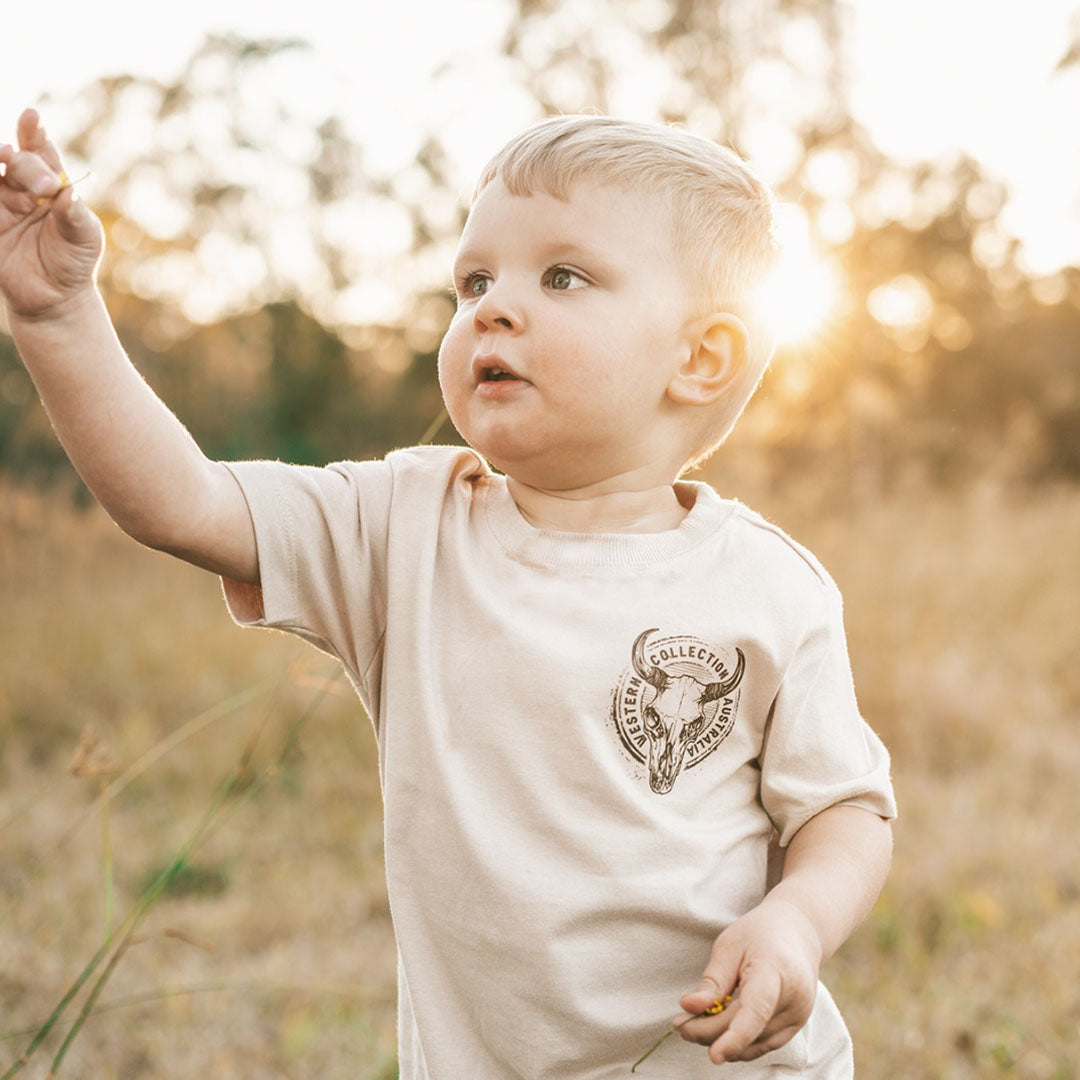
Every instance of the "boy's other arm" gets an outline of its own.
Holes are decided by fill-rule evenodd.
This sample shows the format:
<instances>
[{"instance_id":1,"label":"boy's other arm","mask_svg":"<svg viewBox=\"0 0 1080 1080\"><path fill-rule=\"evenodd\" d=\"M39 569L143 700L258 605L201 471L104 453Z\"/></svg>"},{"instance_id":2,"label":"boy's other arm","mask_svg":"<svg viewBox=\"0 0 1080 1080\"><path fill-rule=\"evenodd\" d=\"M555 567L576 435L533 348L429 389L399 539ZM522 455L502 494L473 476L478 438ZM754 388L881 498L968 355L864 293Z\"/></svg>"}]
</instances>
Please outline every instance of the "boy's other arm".
<instances>
[{"instance_id":1,"label":"boy's other arm","mask_svg":"<svg viewBox=\"0 0 1080 1080\"><path fill-rule=\"evenodd\" d=\"M800 829L787 848L782 879L756 907L726 929L717 939L699 987L679 1001L686 1014L675 1020L684 1039L709 1046L709 1057L715 1062L752 1060L787 1043L806 1022L814 1005L820 964L832 955L869 913L884 884L891 863L892 833L888 822L868 810L841 804L819 813ZM689 1020L735 989L739 991L734 1003L718 1015Z\"/></svg>"},{"instance_id":2,"label":"boy's other arm","mask_svg":"<svg viewBox=\"0 0 1080 1080\"><path fill-rule=\"evenodd\" d=\"M93 494L123 529L144 544L169 552L212 571L249 583L259 581L253 526L241 490L223 465L208 460L176 417L157 398L126 357L93 280L103 247L101 225L66 184L57 150L47 138L34 110L25 110L18 122L18 148L0 145L0 289L6 302L10 332L67 454Z\"/></svg>"}]
</instances>

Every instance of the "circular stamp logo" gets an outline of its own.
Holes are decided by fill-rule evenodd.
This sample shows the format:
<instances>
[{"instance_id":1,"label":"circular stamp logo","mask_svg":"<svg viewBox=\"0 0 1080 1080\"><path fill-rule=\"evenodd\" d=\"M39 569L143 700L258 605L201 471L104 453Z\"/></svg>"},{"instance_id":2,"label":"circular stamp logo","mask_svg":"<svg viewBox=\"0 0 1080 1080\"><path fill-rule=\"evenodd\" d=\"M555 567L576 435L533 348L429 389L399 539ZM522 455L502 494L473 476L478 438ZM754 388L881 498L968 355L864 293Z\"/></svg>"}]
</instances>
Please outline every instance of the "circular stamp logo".
<instances>
[{"instance_id":1,"label":"circular stamp logo","mask_svg":"<svg viewBox=\"0 0 1080 1080\"><path fill-rule=\"evenodd\" d=\"M739 701L739 689L745 668L745 656L739 648L717 648L691 635L656 636L656 627L639 633L631 649L631 663L622 676L615 691L612 714L622 745L637 763L647 766L650 788L657 794L669 793L682 770L694 767L717 748L733 728Z\"/></svg>"}]
</instances>

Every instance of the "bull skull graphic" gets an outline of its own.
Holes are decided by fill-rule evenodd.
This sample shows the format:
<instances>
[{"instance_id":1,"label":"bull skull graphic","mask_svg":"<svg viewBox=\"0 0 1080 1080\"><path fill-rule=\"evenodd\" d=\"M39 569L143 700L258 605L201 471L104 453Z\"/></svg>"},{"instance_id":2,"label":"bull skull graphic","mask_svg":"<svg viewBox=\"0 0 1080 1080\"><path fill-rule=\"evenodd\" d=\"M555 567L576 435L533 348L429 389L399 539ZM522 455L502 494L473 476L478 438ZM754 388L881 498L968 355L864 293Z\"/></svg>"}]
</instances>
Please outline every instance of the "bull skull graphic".
<instances>
[{"instance_id":1,"label":"bull skull graphic","mask_svg":"<svg viewBox=\"0 0 1080 1080\"><path fill-rule=\"evenodd\" d=\"M649 746L648 753L649 784L654 793L665 794L671 790L682 767L687 750L706 727L705 707L709 704L729 696L740 684L745 668L744 654L736 647L738 659L734 672L725 681L705 683L690 675L674 675L657 666L649 664L645 655L645 640L658 629L652 628L638 635L632 649L632 662L635 672L655 692L643 701L642 715Z\"/></svg>"}]
</instances>

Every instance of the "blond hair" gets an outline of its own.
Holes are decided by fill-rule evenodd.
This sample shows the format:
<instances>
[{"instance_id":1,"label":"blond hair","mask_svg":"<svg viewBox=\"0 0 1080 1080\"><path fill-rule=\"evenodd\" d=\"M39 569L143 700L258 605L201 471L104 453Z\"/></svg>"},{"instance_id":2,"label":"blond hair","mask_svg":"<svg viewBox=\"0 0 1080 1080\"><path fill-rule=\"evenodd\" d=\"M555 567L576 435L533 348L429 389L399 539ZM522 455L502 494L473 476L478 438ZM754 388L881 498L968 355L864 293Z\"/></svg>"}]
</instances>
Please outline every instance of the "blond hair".
<instances>
[{"instance_id":1,"label":"blond hair","mask_svg":"<svg viewBox=\"0 0 1080 1080\"><path fill-rule=\"evenodd\" d=\"M747 327L750 343L747 361L708 428L707 444L693 459L698 463L726 438L764 373L775 344L761 301L762 284L777 259L771 192L736 153L707 139L672 126L631 122L607 116L571 115L544 119L510 140L483 168L472 198L498 177L513 195L527 195L538 190L565 201L574 183L591 179L664 196L671 217L674 249L687 259L690 282L696 282L701 315L720 310L736 315Z\"/></svg>"}]
</instances>

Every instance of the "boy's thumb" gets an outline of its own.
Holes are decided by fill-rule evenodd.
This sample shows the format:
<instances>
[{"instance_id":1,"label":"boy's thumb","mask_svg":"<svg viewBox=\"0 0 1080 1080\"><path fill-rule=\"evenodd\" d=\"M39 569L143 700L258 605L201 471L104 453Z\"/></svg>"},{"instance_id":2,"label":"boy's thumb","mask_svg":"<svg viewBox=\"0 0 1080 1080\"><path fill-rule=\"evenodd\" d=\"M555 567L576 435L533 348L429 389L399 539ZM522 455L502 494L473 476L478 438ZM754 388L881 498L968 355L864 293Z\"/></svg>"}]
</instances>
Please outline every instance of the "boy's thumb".
<instances>
[{"instance_id":1,"label":"boy's thumb","mask_svg":"<svg viewBox=\"0 0 1080 1080\"><path fill-rule=\"evenodd\" d=\"M77 229L83 224L87 213L86 207L70 187L63 190L56 198L53 209L53 213L58 219L62 232L66 239L74 239L69 234L70 230Z\"/></svg>"},{"instance_id":2,"label":"boy's thumb","mask_svg":"<svg viewBox=\"0 0 1080 1080\"><path fill-rule=\"evenodd\" d=\"M717 979L710 974L706 972L697 988L681 997L678 1004L685 1012L695 1015L704 1011L725 998L731 991L731 986L721 986Z\"/></svg>"},{"instance_id":3,"label":"boy's thumb","mask_svg":"<svg viewBox=\"0 0 1080 1080\"><path fill-rule=\"evenodd\" d=\"M692 1014L700 1013L719 1003L725 1003L730 995L734 995L741 968L742 950L727 943L722 936L714 944L711 957L705 967L698 986L680 999L680 1007Z\"/></svg>"},{"instance_id":4,"label":"boy's thumb","mask_svg":"<svg viewBox=\"0 0 1080 1080\"><path fill-rule=\"evenodd\" d=\"M84 203L69 187L63 191L57 199L53 209L61 237L71 243L84 244L95 239L100 227L97 220Z\"/></svg>"}]
</instances>

